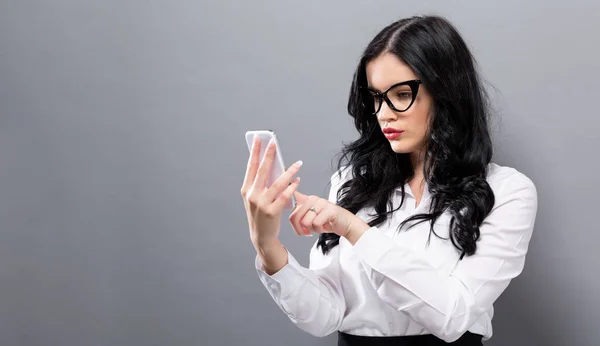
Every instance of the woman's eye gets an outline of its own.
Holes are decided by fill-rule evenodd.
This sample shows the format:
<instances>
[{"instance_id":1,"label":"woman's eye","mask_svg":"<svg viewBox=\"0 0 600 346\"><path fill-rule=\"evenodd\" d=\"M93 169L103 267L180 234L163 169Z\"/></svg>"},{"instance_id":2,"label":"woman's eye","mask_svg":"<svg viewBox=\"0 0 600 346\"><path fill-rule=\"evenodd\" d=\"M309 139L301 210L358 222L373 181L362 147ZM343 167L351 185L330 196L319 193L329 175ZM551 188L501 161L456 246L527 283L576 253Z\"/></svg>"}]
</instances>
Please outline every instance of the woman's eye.
<instances>
[{"instance_id":1,"label":"woman's eye","mask_svg":"<svg viewBox=\"0 0 600 346\"><path fill-rule=\"evenodd\" d=\"M408 92L400 92L402 93L398 93L398 97L402 99L411 99L412 97L412 93Z\"/></svg>"}]
</instances>

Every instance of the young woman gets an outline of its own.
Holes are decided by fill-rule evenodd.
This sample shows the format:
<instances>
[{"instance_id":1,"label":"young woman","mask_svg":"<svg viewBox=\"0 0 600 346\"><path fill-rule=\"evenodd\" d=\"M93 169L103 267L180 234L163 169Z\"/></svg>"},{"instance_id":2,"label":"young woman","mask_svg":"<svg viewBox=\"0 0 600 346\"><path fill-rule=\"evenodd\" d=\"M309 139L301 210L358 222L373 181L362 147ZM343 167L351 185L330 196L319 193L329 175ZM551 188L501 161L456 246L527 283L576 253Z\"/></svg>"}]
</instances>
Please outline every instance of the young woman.
<instances>
[{"instance_id":1,"label":"young woman","mask_svg":"<svg viewBox=\"0 0 600 346\"><path fill-rule=\"evenodd\" d=\"M302 162L296 163L269 188L265 184L275 149L270 145L264 160L259 163L257 140L251 154L241 191L248 216L251 239L257 251L256 266L260 279L283 312L300 328L316 336L324 336L338 331L338 345L479 345L492 335L493 303L523 268L537 210L537 192L531 180L517 170L493 163L486 98L472 55L456 29L445 19L435 15L402 19L383 29L367 46L355 72L347 106L361 137L343 149L328 199L305 195L297 191L299 180L294 178ZM311 251L309 268L302 267L278 240L283 206L293 193L299 203L288 219L298 235L320 234Z\"/></svg>"}]
</instances>

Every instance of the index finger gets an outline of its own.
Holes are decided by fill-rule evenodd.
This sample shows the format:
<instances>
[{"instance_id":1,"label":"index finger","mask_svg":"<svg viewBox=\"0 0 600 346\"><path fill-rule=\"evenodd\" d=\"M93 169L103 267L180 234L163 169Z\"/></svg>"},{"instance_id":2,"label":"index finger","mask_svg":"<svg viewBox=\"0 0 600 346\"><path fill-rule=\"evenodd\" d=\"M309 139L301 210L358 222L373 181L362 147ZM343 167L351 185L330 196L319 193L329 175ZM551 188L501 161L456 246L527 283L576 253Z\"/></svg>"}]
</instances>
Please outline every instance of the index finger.
<instances>
[{"instance_id":1,"label":"index finger","mask_svg":"<svg viewBox=\"0 0 600 346\"><path fill-rule=\"evenodd\" d=\"M255 179L259 162L260 148L260 140L257 135L253 139L251 151L249 159L247 164L247 168L243 184L243 189L249 188L253 183Z\"/></svg>"},{"instance_id":2,"label":"index finger","mask_svg":"<svg viewBox=\"0 0 600 346\"><path fill-rule=\"evenodd\" d=\"M297 161L280 176L277 178L270 188L266 191L265 197L270 201L276 200L279 195L289 186L293 176L299 171L303 163L301 160Z\"/></svg>"},{"instance_id":3,"label":"index finger","mask_svg":"<svg viewBox=\"0 0 600 346\"><path fill-rule=\"evenodd\" d=\"M295 198L297 202L298 203L302 204L308 197L307 195L303 194L298 191L295 191L294 194Z\"/></svg>"}]
</instances>

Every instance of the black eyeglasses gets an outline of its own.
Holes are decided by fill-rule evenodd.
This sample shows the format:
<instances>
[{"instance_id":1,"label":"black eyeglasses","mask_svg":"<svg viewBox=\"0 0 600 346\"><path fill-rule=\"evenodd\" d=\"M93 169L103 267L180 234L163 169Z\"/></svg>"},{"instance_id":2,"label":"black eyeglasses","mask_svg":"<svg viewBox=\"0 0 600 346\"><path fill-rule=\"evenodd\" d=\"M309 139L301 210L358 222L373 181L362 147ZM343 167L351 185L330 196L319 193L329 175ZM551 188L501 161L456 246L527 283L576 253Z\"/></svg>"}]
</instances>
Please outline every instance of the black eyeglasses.
<instances>
[{"instance_id":1,"label":"black eyeglasses","mask_svg":"<svg viewBox=\"0 0 600 346\"><path fill-rule=\"evenodd\" d=\"M404 112L408 110L415 101L421 80L410 80L395 84L390 87L384 92L380 93L367 87L361 88L363 92L363 106L368 107L372 107L373 111L372 113L376 114L380 111L383 99L391 109L398 112Z\"/></svg>"}]
</instances>

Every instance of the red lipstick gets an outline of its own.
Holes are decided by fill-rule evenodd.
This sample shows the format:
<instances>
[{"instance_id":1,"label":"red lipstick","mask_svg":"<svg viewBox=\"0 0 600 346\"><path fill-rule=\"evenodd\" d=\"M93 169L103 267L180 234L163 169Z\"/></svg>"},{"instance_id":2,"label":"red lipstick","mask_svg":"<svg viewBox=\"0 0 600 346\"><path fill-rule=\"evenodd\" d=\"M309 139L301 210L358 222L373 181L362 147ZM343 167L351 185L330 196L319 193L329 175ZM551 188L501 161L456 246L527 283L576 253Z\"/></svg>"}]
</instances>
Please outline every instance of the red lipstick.
<instances>
[{"instance_id":1,"label":"red lipstick","mask_svg":"<svg viewBox=\"0 0 600 346\"><path fill-rule=\"evenodd\" d=\"M396 139L405 131L397 129L389 127L387 127L382 130L384 134L387 139Z\"/></svg>"}]
</instances>

